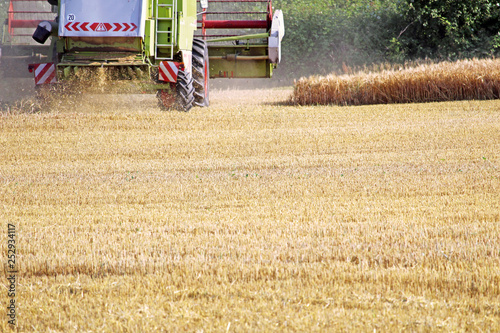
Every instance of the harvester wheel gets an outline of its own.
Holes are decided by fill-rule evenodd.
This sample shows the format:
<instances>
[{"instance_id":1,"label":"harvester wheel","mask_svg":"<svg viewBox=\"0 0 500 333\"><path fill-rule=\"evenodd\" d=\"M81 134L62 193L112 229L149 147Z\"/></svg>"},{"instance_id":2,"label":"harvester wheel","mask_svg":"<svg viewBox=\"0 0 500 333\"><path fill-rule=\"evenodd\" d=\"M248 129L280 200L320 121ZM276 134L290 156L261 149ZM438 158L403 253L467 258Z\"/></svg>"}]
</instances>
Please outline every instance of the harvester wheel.
<instances>
[{"instance_id":1,"label":"harvester wheel","mask_svg":"<svg viewBox=\"0 0 500 333\"><path fill-rule=\"evenodd\" d=\"M177 95L177 108L181 111L187 112L192 108L194 100L194 94L193 96L195 90L193 86L193 81L192 75L184 71L179 71L178 74L176 87Z\"/></svg>"},{"instance_id":2,"label":"harvester wheel","mask_svg":"<svg viewBox=\"0 0 500 333\"><path fill-rule=\"evenodd\" d=\"M201 107L209 107L209 61L207 43L203 40L194 38L193 42L192 57L192 69L194 81L194 86L195 90L194 95L195 99L194 104Z\"/></svg>"},{"instance_id":3,"label":"harvester wheel","mask_svg":"<svg viewBox=\"0 0 500 333\"><path fill-rule=\"evenodd\" d=\"M177 77L177 82L175 85L175 93L173 93L174 89L162 89L158 90L156 95L158 99L159 107L163 110L168 110L173 108L178 110L187 112L191 109L193 105L194 99L193 92L194 94L193 80L192 76L188 73L184 71L180 70Z\"/></svg>"}]
</instances>

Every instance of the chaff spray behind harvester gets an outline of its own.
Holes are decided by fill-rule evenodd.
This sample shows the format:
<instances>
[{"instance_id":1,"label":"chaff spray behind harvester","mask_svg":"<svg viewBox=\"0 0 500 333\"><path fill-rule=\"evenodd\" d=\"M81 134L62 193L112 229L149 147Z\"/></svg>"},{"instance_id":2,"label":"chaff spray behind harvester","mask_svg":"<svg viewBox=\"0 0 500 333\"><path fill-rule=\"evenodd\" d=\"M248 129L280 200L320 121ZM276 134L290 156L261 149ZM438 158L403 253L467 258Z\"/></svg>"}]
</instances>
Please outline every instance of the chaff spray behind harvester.
<instances>
[{"instance_id":1,"label":"chaff spray behind harvester","mask_svg":"<svg viewBox=\"0 0 500 333\"><path fill-rule=\"evenodd\" d=\"M271 0L212 0L206 1L184 0L57 0L58 18L40 22L32 38L43 45L52 36L48 62L31 64L29 69L34 73L36 85L62 85L80 80L82 73L96 72L103 73L111 80L134 80L143 90L156 91L160 105L164 108L176 108L187 112L193 106L209 106L209 78L270 78L273 69L280 60L281 40L284 34L283 16L279 10L273 11Z\"/></svg>"}]
</instances>

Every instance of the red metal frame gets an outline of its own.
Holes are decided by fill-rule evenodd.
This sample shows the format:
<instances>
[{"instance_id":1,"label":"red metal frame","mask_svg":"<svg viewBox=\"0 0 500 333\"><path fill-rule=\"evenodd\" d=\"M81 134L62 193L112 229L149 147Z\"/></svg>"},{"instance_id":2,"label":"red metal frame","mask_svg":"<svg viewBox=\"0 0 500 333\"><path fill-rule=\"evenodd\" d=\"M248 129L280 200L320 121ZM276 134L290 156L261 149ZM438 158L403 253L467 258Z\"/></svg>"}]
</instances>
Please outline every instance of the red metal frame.
<instances>
[{"instance_id":1,"label":"red metal frame","mask_svg":"<svg viewBox=\"0 0 500 333\"><path fill-rule=\"evenodd\" d=\"M205 21L204 24L205 29L267 29L267 20L211 20L209 21Z\"/></svg>"},{"instance_id":2,"label":"red metal frame","mask_svg":"<svg viewBox=\"0 0 500 333\"><path fill-rule=\"evenodd\" d=\"M272 11L272 0L208 0L209 3L267 3L267 12L257 12L253 11L245 12L246 11L210 12L203 8L202 15L202 19L197 22L201 25L203 39L204 38L222 36L222 35L207 35L206 30L209 29L262 29L269 30L271 26L273 14ZM207 16L212 14L231 14L235 15L242 14L266 14L266 20L207 20ZM230 35L223 35L226 36L232 36Z\"/></svg>"}]
</instances>

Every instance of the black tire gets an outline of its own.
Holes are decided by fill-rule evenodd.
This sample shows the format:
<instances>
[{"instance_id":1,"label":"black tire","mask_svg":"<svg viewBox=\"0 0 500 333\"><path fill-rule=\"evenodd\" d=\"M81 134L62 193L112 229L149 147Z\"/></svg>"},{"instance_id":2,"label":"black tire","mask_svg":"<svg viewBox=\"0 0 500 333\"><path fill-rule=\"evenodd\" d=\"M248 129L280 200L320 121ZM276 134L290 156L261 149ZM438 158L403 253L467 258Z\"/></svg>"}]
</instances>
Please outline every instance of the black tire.
<instances>
[{"instance_id":1,"label":"black tire","mask_svg":"<svg viewBox=\"0 0 500 333\"><path fill-rule=\"evenodd\" d=\"M195 99L194 94L195 89L193 85L193 80L192 76L188 73L184 71L179 71L178 74L176 87L177 97L177 103L176 107L178 110L188 112L192 107Z\"/></svg>"},{"instance_id":2,"label":"black tire","mask_svg":"<svg viewBox=\"0 0 500 333\"><path fill-rule=\"evenodd\" d=\"M193 106L194 100L194 93L193 80L192 76L188 73L180 70L177 77L177 82L175 85L175 93L172 92L173 89L162 89L158 90L156 95L158 99L158 103L159 107L163 110L178 109L176 110L188 112Z\"/></svg>"},{"instance_id":3,"label":"black tire","mask_svg":"<svg viewBox=\"0 0 500 333\"><path fill-rule=\"evenodd\" d=\"M194 105L201 107L209 107L209 65L208 48L205 40L195 38L193 41L192 58L192 70L194 82L193 83L195 89L194 96Z\"/></svg>"}]
</instances>

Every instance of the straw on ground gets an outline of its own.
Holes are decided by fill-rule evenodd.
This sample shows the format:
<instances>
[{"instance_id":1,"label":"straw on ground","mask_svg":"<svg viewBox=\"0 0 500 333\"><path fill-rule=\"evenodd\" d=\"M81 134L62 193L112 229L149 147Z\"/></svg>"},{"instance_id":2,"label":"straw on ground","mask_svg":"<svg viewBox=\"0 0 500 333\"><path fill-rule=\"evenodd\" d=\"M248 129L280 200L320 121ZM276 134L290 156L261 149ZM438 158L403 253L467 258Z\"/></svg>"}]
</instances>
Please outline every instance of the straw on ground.
<instances>
[{"instance_id":1,"label":"straw on ground","mask_svg":"<svg viewBox=\"0 0 500 333\"><path fill-rule=\"evenodd\" d=\"M131 95L73 97L41 113L0 112L0 221L18 226L19 290L19 332L38 332L271 331L500 331L500 101L353 107L309 107L281 106L274 102L286 99L290 91L273 91L213 92L212 107L184 113L158 111L154 97ZM7 227L0 234L0 248L5 258ZM8 330L7 318L0 315L0 331ZM0 292L0 304L7 305L7 292Z\"/></svg>"}]
</instances>

